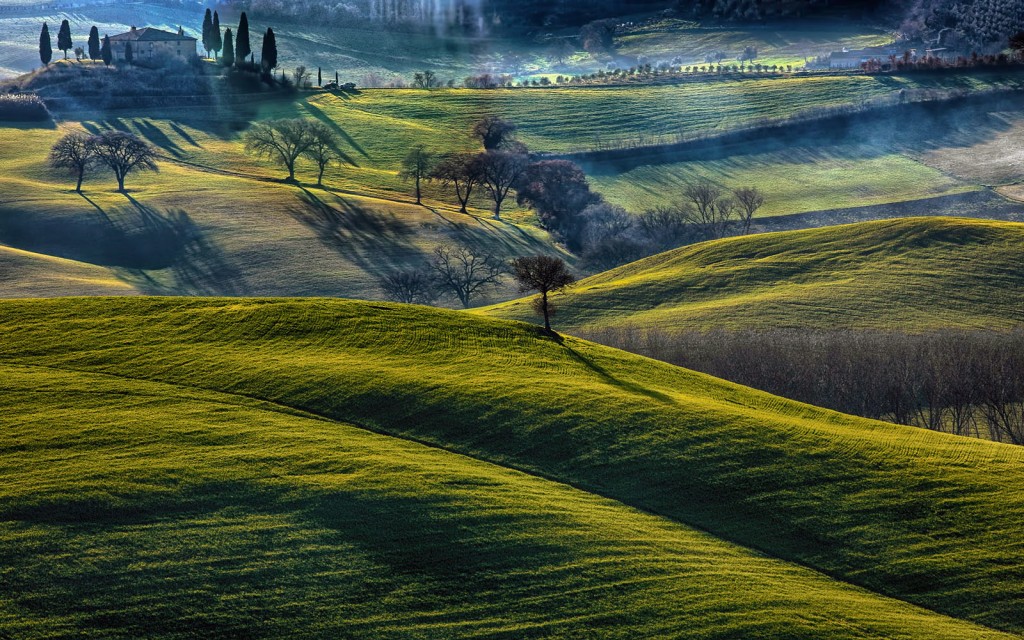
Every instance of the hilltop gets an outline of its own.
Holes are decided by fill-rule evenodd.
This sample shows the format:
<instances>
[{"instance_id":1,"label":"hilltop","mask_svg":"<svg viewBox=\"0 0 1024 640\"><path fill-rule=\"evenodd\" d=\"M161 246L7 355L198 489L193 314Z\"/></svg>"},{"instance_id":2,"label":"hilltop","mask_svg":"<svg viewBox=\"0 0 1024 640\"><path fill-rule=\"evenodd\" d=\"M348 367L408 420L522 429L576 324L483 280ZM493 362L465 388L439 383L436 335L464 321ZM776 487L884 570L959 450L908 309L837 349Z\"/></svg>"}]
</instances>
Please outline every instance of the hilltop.
<instances>
[{"instance_id":1,"label":"hilltop","mask_svg":"<svg viewBox=\"0 0 1024 640\"><path fill-rule=\"evenodd\" d=\"M968 637L988 632L942 615L1020 633L1022 544L1016 532L1024 512L1023 449L839 415L572 338L557 341L530 326L423 307L336 301L116 298L0 302L5 415L13 416L2 500L6 587L1 622L10 631L101 624L115 636L154 628L171 635L184 620L226 634L252 624L251 610L267 611L267 634L284 627L311 636L352 623L357 634L386 611L393 623L380 634L550 636L600 623L610 635L691 633L708 637ZM71 562L51 550L71 548L89 563ZM355 594L369 581L371 599ZM287 605L308 598L309 609Z\"/></svg>"},{"instance_id":2,"label":"hilltop","mask_svg":"<svg viewBox=\"0 0 1024 640\"><path fill-rule=\"evenodd\" d=\"M628 325L666 329L863 328L918 330L945 327L992 329L1018 327L1024 320L1024 268L1020 259L1020 247L1024 245L1024 225L1017 223L940 217L897 219L724 239L673 250L587 278L556 299L560 309L557 323L564 329ZM526 300L500 304L485 311L497 316L524 319L533 318Z\"/></svg>"}]
</instances>

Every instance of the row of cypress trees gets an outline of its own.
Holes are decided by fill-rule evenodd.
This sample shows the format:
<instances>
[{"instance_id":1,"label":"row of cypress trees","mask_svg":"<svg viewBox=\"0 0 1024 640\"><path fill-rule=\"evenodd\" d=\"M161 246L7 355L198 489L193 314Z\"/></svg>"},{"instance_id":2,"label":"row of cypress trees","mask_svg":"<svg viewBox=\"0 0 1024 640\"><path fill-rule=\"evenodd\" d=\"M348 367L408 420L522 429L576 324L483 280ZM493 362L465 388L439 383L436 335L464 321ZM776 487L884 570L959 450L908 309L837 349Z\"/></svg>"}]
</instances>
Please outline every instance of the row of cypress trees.
<instances>
[{"instance_id":1,"label":"row of cypress trees","mask_svg":"<svg viewBox=\"0 0 1024 640\"><path fill-rule=\"evenodd\" d=\"M207 9L204 17L202 42L206 52L213 52L215 61L217 53L223 50L224 54L221 61L225 66L244 65L252 54L247 15L242 12L236 35L228 28L221 37L219 16L217 12ZM91 60L101 60L108 65L113 61L108 35L104 37L101 44L97 27L92 26L88 40L88 55ZM278 66L276 38L272 28L268 28L263 40L261 66L264 72L268 72ZM47 66L52 60L53 53L52 42L47 23L44 23L40 34L39 51L41 62ZM66 60L68 50L74 48L69 21L65 19L61 24L57 38L57 48L62 50ZM125 56L128 62L132 61L131 43L126 46Z\"/></svg>"},{"instance_id":2,"label":"row of cypress trees","mask_svg":"<svg viewBox=\"0 0 1024 640\"><path fill-rule=\"evenodd\" d=\"M112 59L109 37L104 37L101 44L97 26L92 26L88 37L87 50L88 55L91 60L102 60L109 65ZM52 60L52 42L47 23L44 23L40 34L39 51L41 62L47 66ZM74 47L69 22L66 18L62 22L58 32L57 41L58 49L63 51L65 60L67 58L67 52Z\"/></svg>"},{"instance_id":3,"label":"row of cypress trees","mask_svg":"<svg viewBox=\"0 0 1024 640\"><path fill-rule=\"evenodd\" d=\"M220 50L224 52L221 61L224 66L243 66L248 59L253 65L249 26L246 12L241 13L239 25L235 33L228 27L221 36L218 11L212 11L208 8L205 13L202 31L202 40L205 51L213 53L214 61ZM264 36L261 54L261 66L264 72L268 72L278 66L276 38L272 28L268 28Z\"/></svg>"}]
</instances>

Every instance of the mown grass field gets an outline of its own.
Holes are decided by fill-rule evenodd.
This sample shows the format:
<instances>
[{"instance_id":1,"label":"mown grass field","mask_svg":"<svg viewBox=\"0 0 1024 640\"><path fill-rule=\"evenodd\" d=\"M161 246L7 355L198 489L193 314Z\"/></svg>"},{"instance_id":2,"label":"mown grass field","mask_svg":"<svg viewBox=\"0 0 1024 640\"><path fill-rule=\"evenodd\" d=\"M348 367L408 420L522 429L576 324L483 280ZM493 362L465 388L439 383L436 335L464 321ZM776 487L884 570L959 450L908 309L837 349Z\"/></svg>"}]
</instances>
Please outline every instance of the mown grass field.
<instances>
[{"instance_id":1,"label":"mown grass field","mask_svg":"<svg viewBox=\"0 0 1024 640\"><path fill-rule=\"evenodd\" d=\"M102 636L177 635L200 628L214 635L296 635L563 637L601 630L608 636L957 638L996 635L978 624L1020 633L1023 492L1021 449L834 414L575 339L554 340L532 327L428 308L335 301L122 298L0 302L2 397L7 426L3 433L1 628L16 635L88 629Z\"/></svg>"},{"instance_id":2,"label":"mown grass field","mask_svg":"<svg viewBox=\"0 0 1024 640\"><path fill-rule=\"evenodd\" d=\"M1024 323L1024 263L1020 261L1024 224L949 218L909 218L725 239L677 249L587 278L556 299L560 311L556 323L567 330L583 327L622 326L658 327L663 329L860 328L919 330L947 327L1007 329ZM526 300L504 303L486 310L498 316L522 319L532 318Z\"/></svg>"}]
</instances>

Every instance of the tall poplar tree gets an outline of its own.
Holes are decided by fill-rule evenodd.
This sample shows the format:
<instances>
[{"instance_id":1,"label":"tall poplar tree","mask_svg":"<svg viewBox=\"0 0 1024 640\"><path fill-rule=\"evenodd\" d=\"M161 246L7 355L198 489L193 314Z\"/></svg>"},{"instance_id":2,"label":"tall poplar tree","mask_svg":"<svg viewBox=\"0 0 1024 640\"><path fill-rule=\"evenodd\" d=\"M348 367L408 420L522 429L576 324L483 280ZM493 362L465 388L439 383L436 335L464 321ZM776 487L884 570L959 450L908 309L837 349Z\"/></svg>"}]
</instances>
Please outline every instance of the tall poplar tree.
<instances>
[{"instance_id":1,"label":"tall poplar tree","mask_svg":"<svg viewBox=\"0 0 1024 640\"><path fill-rule=\"evenodd\" d=\"M68 20L63 20L59 29L57 40L58 49L62 50L64 54L64 58L67 59L67 51L73 48L73 44L70 26Z\"/></svg>"},{"instance_id":2,"label":"tall poplar tree","mask_svg":"<svg viewBox=\"0 0 1024 640\"><path fill-rule=\"evenodd\" d=\"M94 24L91 28L88 40L88 54L90 59L94 61L101 59L101 45L98 33L98 29Z\"/></svg>"},{"instance_id":3,"label":"tall poplar tree","mask_svg":"<svg viewBox=\"0 0 1024 640\"><path fill-rule=\"evenodd\" d=\"M212 34L213 27L211 10L207 8L206 10L202 27L202 42L208 58L212 48L213 41Z\"/></svg>"},{"instance_id":4,"label":"tall poplar tree","mask_svg":"<svg viewBox=\"0 0 1024 640\"><path fill-rule=\"evenodd\" d=\"M272 28L268 28L263 40L261 61L261 65L264 72L268 74L278 66L278 54L275 35Z\"/></svg>"},{"instance_id":5,"label":"tall poplar tree","mask_svg":"<svg viewBox=\"0 0 1024 640\"><path fill-rule=\"evenodd\" d=\"M219 16L217 11L214 10L211 36L212 36L211 42L214 53L214 60L216 61L218 54L223 47L223 43L220 28Z\"/></svg>"},{"instance_id":6,"label":"tall poplar tree","mask_svg":"<svg viewBox=\"0 0 1024 640\"><path fill-rule=\"evenodd\" d=\"M233 37L231 29L227 28L224 33L223 42L223 53L221 61L225 67L229 67L233 66L235 59L235 54Z\"/></svg>"},{"instance_id":7,"label":"tall poplar tree","mask_svg":"<svg viewBox=\"0 0 1024 640\"><path fill-rule=\"evenodd\" d=\"M113 56L112 55L112 51L109 36L105 35L102 42L100 54L101 58L105 65L109 66L111 64Z\"/></svg>"},{"instance_id":8,"label":"tall poplar tree","mask_svg":"<svg viewBox=\"0 0 1024 640\"><path fill-rule=\"evenodd\" d=\"M235 35L236 40L235 49L235 57L236 63L240 65L244 64L252 52L249 31L249 26L246 13L242 11L237 31Z\"/></svg>"},{"instance_id":9,"label":"tall poplar tree","mask_svg":"<svg viewBox=\"0 0 1024 640\"><path fill-rule=\"evenodd\" d=\"M41 61L44 65L49 65L52 59L52 43L47 24L44 22L40 35L39 48L39 53Z\"/></svg>"}]
</instances>

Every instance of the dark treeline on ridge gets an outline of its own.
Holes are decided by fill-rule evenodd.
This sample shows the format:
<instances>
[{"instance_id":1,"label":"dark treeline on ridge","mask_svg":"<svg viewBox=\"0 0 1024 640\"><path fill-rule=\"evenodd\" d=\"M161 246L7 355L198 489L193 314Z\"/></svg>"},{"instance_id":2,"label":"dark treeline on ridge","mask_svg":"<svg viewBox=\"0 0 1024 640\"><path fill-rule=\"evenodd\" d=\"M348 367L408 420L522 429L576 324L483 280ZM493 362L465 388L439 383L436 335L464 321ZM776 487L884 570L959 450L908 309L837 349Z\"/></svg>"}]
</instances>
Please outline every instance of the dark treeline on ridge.
<instances>
[{"instance_id":1,"label":"dark treeline on ridge","mask_svg":"<svg viewBox=\"0 0 1024 640\"><path fill-rule=\"evenodd\" d=\"M579 333L583 337L799 401L855 415L967 436L981 437L1016 444L1024 444L1024 331L1001 332L946 330L918 334L871 331L816 331L796 330L681 332L625 327L596 329Z\"/></svg>"}]
</instances>

